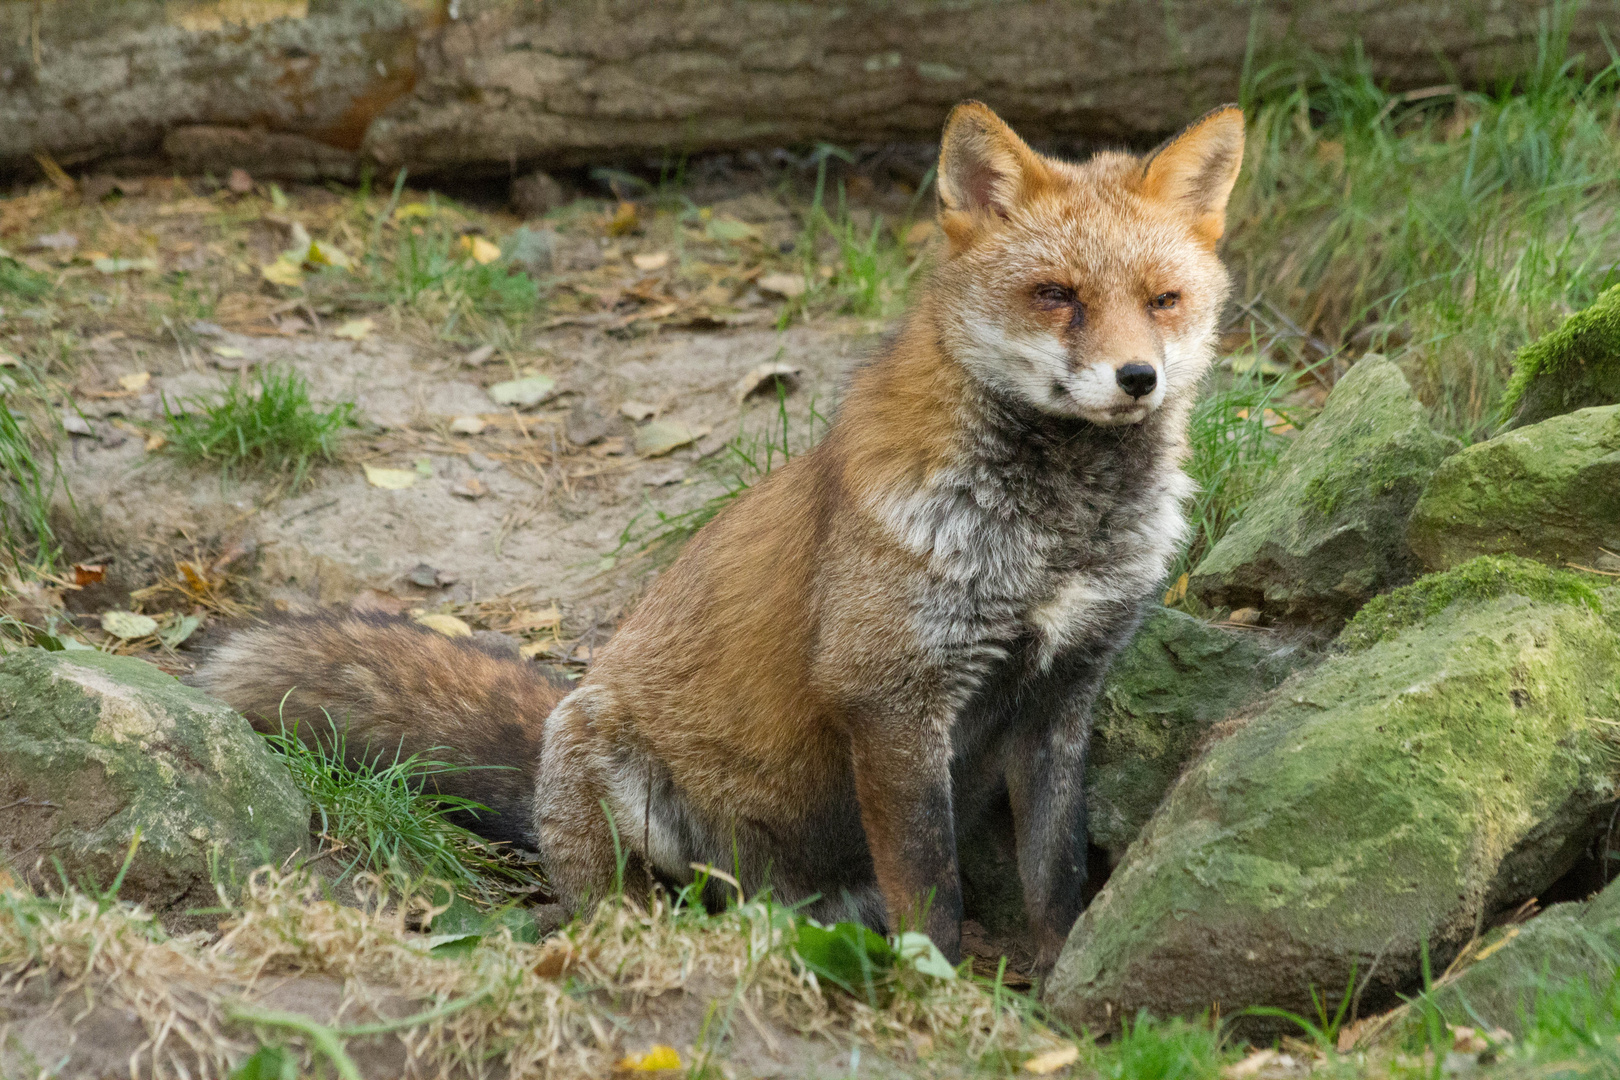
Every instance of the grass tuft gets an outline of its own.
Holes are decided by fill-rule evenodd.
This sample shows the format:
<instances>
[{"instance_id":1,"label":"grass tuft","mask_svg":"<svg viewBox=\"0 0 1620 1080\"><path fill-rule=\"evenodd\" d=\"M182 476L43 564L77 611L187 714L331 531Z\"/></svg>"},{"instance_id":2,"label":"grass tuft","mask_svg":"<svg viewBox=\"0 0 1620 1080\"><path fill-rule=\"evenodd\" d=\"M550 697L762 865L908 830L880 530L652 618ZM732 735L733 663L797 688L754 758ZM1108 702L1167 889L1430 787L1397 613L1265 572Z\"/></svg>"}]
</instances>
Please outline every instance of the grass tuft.
<instances>
[{"instance_id":1,"label":"grass tuft","mask_svg":"<svg viewBox=\"0 0 1620 1080\"><path fill-rule=\"evenodd\" d=\"M354 403L342 402L325 411L317 410L310 400L308 382L293 370L259 370L252 392L236 381L228 382L216 399L190 398L180 401L181 409L172 409L164 398L165 432L171 450L188 461L220 466L227 475L242 469L291 474L294 488L302 484L313 461L330 460L344 431L353 425Z\"/></svg>"},{"instance_id":2,"label":"grass tuft","mask_svg":"<svg viewBox=\"0 0 1620 1080\"><path fill-rule=\"evenodd\" d=\"M50 523L50 507L59 479L54 451L26 417L11 412L4 394L0 394L0 545L6 557L16 564L33 564L47 570L52 568L60 554L60 548Z\"/></svg>"}]
</instances>

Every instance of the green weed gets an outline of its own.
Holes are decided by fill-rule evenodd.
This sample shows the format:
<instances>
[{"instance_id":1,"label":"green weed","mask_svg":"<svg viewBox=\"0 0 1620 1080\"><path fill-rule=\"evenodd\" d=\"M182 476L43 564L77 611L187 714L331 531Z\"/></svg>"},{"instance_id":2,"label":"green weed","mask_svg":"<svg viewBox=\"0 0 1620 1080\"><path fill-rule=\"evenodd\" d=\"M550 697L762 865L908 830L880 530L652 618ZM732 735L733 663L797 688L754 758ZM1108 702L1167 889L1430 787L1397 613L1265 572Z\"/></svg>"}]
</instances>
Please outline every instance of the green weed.
<instances>
[{"instance_id":1,"label":"green weed","mask_svg":"<svg viewBox=\"0 0 1620 1080\"><path fill-rule=\"evenodd\" d=\"M343 432L354 424L354 403L342 402L325 411L316 409L310 400L307 380L293 370L259 370L252 391L238 381L227 382L216 399L184 398L176 409L163 399L165 433L171 450L186 460L220 466L227 475L246 467L272 473L290 473L294 488L302 484L313 461L332 459Z\"/></svg>"},{"instance_id":2,"label":"green weed","mask_svg":"<svg viewBox=\"0 0 1620 1080\"><path fill-rule=\"evenodd\" d=\"M43 298L53 289L49 276L38 272L11 258L0 257L0 294L25 301L35 301Z\"/></svg>"},{"instance_id":3,"label":"green weed","mask_svg":"<svg viewBox=\"0 0 1620 1080\"><path fill-rule=\"evenodd\" d=\"M1231 1056L1223 1051L1219 1033L1208 1026L1177 1019L1158 1021L1144 1013L1133 1023L1126 1021L1119 1036L1106 1045L1096 1049L1092 1064L1098 1076L1112 1080L1214 1080Z\"/></svg>"},{"instance_id":4,"label":"green weed","mask_svg":"<svg viewBox=\"0 0 1620 1080\"><path fill-rule=\"evenodd\" d=\"M49 441L38 432L26 415L12 412L8 393L0 393L0 488L0 544L6 557L16 563L32 563L48 570L55 565L60 549L50 523L50 507L59 482L57 462Z\"/></svg>"},{"instance_id":5,"label":"green weed","mask_svg":"<svg viewBox=\"0 0 1620 1080\"><path fill-rule=\"evenodd\" d=\"M1620 216L1611 212L1620 189L1620 144L1615 137L1620 72L1612 65L1587 78L1565 54L1569 11L1543 21L1536 60L1529 71L1486 92L1392 93L1377 84L1359 50L1340 66L1318 61L1268 68L1251 77L1244 93L1251 119L1247 160L1231 209L1228 252L1244 297L1265 297L1293 314L1303 331L1332 350L1348 345L1387 349L1399 360L1443 427L1468 442L1489 435L1514 352L1619 279Z\"/></svg>"},{"instance_id":6,"label":"green weed","mask_svg":"<svg viewBox=\"0 0 1620 1080\"><path fill-rule=\"evenodd\" d=\"M330 736L301 739L297 721L263 737L284 755L295 782L308 797L320 820L319 832L342 847L338 858L348 858L342 874L361 871L392 875L407 884L427 877L445 880L455 888L477 887L485 876L510 876L481 838L448 819L451 814L488 812L486 807L467 799L431 791L434 778L467 769L415 755L403 758L379 752L370 757L349 754L344 730L328 718Z\"/></svg>"}]
</instances>

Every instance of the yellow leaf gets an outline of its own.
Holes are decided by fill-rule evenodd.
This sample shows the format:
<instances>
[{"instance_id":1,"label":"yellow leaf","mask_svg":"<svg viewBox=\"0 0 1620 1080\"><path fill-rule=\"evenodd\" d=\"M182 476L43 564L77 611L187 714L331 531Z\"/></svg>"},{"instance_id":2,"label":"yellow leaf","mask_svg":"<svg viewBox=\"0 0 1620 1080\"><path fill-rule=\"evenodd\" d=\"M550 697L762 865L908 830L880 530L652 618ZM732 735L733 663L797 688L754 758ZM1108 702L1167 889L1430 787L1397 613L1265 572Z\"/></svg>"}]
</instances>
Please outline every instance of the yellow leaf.
<instances>
[{"instance_id":1,"label":"yellow leaf","mask_svg":"<svg viewBox=\"0 0 1620 1080\"><path fill-rule=\"evenodd\" d=\"M405 470L375 467L368 464L362 464L367 482L373 486L386 490L400 490L412 487L420 478L420 474L413 470Z\"/></svg>"},{"instance_id":2,"label":"yellow leaf","mask_svg":"<svg viewBox=\"0 0 1620 1080\"><path fill-rule=\"evenodd\" d=\"M244 358L246 354L241 348L227 345L219 345L212 348L212 352L216 355L226 359L240 359Z\"/></svg>"},{"instance_id":3,"label":"yellow leaf","mask_svg":"<svg viewBox=\"0 0 1620 1080\"><path fill-rule=\"evenodd\" d=\"M368 317L346 321L333 331L334 337L352 340L358 342L369 336L375 328L374 320Z\"/></svg>"},{"instance_id":4,"label":"yellow leaf","mask_svg":"<svg viewBox=\"0 0 1620 1080\"><path fill-rule=\"evenodd\" d=\"M483 237L474 235L467 235L460 238L460 247L476 262L485 266L501 258L501 252L498 246Z\"/></svg>"},{"instance_id":5,"label":"yellow leaf","mask_svg":"<svg viewBox=\"0 0 1620 1080\"><path fill-rule=\"evenodd\" d=\"M328 266L346 270L352 267L352 260L340 248L328 241L315 241L310 244L305 256L305 262L318 266Z\"/></svg>"},{"instance_id":6,"label":"yellow leaf","mask_svg":"<svg viewBox=\"0 0 1620 1080\"><path fill-rule=\"evenodd\" d=\"M1055 1072L1076 1062L1079 1057L1079 1050L1076 1045L1070 1044L1025 1060L1023 1066L1025 1071L1033 1074L1044 1075Z\"/></svg>"},{"instance_id":7,"label":"yellow leaf","mask_svg":"<svg viewBox=\"0 0 1620 1080\"><path fill-rule=\"evenodd\" d=\"M649 1071L674 1070L682 1067L678 1052L672 1047L665 1044L655 1044L644 1054L627 1056L616 1063L616 1069L631 1071Z\"/></svg>"},{"instance_id":8,"label":"yellow leaf","mask_svg":"<svg viewBox=\"0 0 1620 1080\"><path fill-rule=\"evenodd\" d=\"M451 638L472 637L472 630L466 622L454 616L446 614L425 614L414 618L418 624Z\"/></svg>"},{"instance_id":9,"label":"yellow leaf","mask_svg":"<svg viewBox=\"0 0 1620 1080\"><path fill-rule=\"evenodd\" d=\"M125 391L138 392L146 388L152 378L149 372L141 371L120 376L117 381Z\"/></svg>"},{"instance_id":10,"label":"yellow leaf","mask_svg":"<svg viewBox=\"0 0 1620 1080\"><path fill-rule=\"evenodd\" d=\"M607 230L610 236L620 236L634 232L640 225L638 210L634 203L626 201L620 201L617 206L613 215L609 220Z\"/></svg>"},{"instance_id":11,"label":"yellow leaf","mask_svg":"<svg viewBox=\"0 0 1620 1080\"><path fill-rule=\"evenodd\" d=\"M301 285L303 279L302 258L294 257L293 253L284 253L272 263L262 267L260 272L264 279L274 284L290 288Z\"/></svg>"},{"instance_id":12,"label":"yellow leaf","mask_svg":"<svg viewBox=\"0 0 1620 1080\"><path fill-rule=\"evenodd\" d=\"M1189 577L1188 573L1182 573L1165 594L1163 600L1165 606L1173 605L1183 599L1187 593L1189 582Z\"/></svg>"},{"instance_id":13,"label":"yellow leaf","mask_svg":"<svg viewBox=\"0 0 1620 1080\"><path fill-rule=\"evenodd\" d=\"M395 221L403 221L415 218L429 218L435 215L434 209L421 202L410 202L400 206L395 210L393 217Z\"/></svg>"},{"instance_id":14,"label":"yellow leaf","mask_svg":"<svg viewBox=\"0 0 1620 1080\"><path fill-rule=\"evenodd\" d=\"M671 257L670 253L666 251L661 251L650 253L639 253L632 256L632 262L637 269L646 272L656 271L664 268L669 264Z\"/></svg>"}]
</instances>

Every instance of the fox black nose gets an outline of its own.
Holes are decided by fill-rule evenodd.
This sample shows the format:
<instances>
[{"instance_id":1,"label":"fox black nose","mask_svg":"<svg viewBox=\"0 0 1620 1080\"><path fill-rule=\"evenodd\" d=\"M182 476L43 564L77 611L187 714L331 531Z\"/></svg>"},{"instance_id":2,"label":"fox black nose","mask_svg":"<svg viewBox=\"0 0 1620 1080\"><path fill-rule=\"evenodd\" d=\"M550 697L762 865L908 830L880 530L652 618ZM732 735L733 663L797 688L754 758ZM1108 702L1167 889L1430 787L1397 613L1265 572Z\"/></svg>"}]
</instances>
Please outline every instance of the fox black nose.
<instances>
[{"instance_id":1,"label":"fox black nose","mask_svg":"<svg viewBox=\"0 0 1620 1080\"><path fill-rule=\"evenodd\" d=\"M1131 397L1138 399L1152 393L1157 384L1157 374L1151 365L1134 361L1121 366L1116 373L1116 380L1121 389Z\"/></svg>"}]
</instances>

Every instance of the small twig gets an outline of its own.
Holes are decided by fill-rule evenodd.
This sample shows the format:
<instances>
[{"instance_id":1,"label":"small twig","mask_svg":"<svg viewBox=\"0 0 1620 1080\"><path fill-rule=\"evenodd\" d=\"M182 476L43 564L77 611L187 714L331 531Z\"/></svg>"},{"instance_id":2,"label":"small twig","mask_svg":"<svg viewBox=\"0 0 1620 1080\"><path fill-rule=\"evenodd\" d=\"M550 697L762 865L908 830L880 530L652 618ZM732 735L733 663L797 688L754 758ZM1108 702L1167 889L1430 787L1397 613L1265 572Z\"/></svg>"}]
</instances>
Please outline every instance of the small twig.
<instances>
[{"instance_id":1,"label":"small twig","mask_svg":"<svg viewBox=\"0 0 1620 1080\"><path fill-rule=\"evenodd\" d=\"M227 1005L226 1014L232 1021L292 1031L307 1037L314 1048L328 1058L341 1080L363 1080L362 1074L346 1050L345 1044L348 1039L374 1036L411 1028L454 1014L476 1003L481 998L467 997L412 1016L390 1021L339 1028L325 1025L303 1015L277 1010L264 1010L241 1004Z\"/></svg>"},{"instance_id":2,"label":"small twig","mask_svg":"<svg viewBox=\"0 0 1620 1080\"><path fill-rule=\"evenodd\" d=\"M335 498L318 505L296 512L281 522L281 527L285 528L299 518L319 512L339 504L340 500Z\"/></svg>"}]
</instances>

